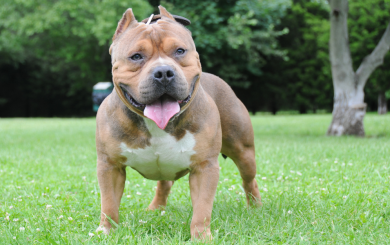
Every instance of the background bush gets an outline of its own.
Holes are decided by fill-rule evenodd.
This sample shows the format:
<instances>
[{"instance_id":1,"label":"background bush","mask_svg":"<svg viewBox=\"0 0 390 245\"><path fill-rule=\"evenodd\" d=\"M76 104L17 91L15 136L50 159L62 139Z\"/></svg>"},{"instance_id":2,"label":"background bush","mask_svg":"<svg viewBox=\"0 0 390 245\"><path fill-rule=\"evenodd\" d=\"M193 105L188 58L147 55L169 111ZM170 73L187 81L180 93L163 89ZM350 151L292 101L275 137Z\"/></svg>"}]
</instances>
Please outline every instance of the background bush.
<instances>
[{"instance_id":1,"label":"background bush","mask_svg":"<svg viewBox=\"0 0 390 245\"><path fill-rule=\"evenodd\" d=\"M200 56L203 70L218 75L230 84L238 96L251 112L264 111L275 113L280 110L294 110L302 113L322 111L331 111L333 95L331 73L328 52L329 28L329 8L325 0L244 0L186 1L132 0L128 1L62 0L51 1L47 0L0 0L0 100L0 117L73 116L93 116L91 94L93 85L100 81L111 81L111 64L108 49L117 24L123 13L128 7L132 7L137 19L141 21L152 13L158 13L157 8L159 4L165 6L171 13L183 16L191 20L192 24L188 27L191 31ZM368 2L360 0L350 2L350 13L349 23L351 52L356 66L364 57L369 54L378 42L390 18L389 0L375 0ZM378 92L385 92L390 98L390 74L389 70L390 54L387 54L384 65L375 71L368 81L366 88L366 99L369 110L376 110Z\"/></svg>"}]
</instances>

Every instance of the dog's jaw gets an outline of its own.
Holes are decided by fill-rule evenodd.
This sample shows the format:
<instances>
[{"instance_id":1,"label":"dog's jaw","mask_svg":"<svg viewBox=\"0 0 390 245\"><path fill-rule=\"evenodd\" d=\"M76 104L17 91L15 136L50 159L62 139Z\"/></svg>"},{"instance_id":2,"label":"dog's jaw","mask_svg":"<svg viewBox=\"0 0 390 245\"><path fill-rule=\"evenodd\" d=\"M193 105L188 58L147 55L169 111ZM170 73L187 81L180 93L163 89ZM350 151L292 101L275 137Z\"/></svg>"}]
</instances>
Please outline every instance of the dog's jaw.
<instances>
[{"instance_id":1,"label":"dog's jaw","mask_svg":"<svg viewBox=\"0 0 390 245\"><path fill-rule=\"evenodd\" d=\"M122 88L114 83L115 90L121 100L126 106L128 109L137 114L145 118L149 117L145 115L145 111L147 106L148 105L142 104L137 101L127 92ZM194 79L192 88L187 98L186 99L177 101L180 107L180 110L175 114L170 117L170 120L172 120L186 110L194 99L196 95L199 88L200 80L200 75L196 75Z\"/></svg>"}]
</instances>

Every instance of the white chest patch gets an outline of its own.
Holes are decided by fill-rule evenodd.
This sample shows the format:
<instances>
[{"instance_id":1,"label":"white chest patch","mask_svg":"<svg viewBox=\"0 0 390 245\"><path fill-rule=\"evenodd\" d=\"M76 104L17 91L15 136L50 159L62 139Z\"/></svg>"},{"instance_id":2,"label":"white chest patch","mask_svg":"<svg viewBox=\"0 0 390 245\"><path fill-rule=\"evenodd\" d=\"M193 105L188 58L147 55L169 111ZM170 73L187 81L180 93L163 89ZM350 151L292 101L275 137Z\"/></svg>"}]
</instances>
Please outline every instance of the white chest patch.
<instances>
[{"instance_id":1,"label":"white chest patch","mask_svg":"<svg viewBox=\"0 0 390 245\"><path fill-rule=\"evenodd\" d=\"M197 152L193 150L196 142L194 135L187 131L183 138L178 141L174 137L158 127L154 122L149 119L144 119L147 127L151 135L150 145L143 149L134 149L130 148L123 142L119 145L122 151L122 155L127 158L126 165L135 169L148 179L157 180L174 180L178 172L188 169L191 163L190 157Z\"/></svg>"}]
</instances>

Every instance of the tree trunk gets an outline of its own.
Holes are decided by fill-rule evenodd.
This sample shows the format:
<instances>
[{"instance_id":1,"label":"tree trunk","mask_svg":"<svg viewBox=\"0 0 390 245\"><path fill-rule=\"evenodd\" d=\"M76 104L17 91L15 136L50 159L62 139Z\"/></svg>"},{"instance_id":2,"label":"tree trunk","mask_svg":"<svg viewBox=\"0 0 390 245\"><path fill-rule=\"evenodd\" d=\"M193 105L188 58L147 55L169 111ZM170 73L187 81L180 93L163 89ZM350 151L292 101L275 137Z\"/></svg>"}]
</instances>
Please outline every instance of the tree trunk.
<instances>
[{"instance_id":1,"label":"tree trunk","mask_svg":"<svg viewBox=\"0 0 390 245\"><path fill-rule=\"evenodd\" d=\"M378 114L382 115L387 113L387 102L386 97L384 92L380 92L378 96Z\"/></svg>"},{"instance_id":2,"label":"tree trunk","mask_svg":"<svg viewBox=\"0 0 390 245\"><path fill-rule=\"evenodd\" d=\"M331 29L329 46L330 50L330 57L332 68L332 76L334 88L334 98L333 119L327 133L329 135L334 135L338 136L343 135L353 135L364 136L363 118L364 118L366 106L364 103L364 96L363 87L357 85L357 78L352 66L352 60L350 54L348 35L347 19L348 17L348 0L330 0L331 10L331 15L330 19L331 23Z\"/></svg>"},{"instance_id":3,"label":"tree trunk","mask_svg":"<svg viewBox=\"0 0 390 245\"><path fill-rule=\"evenodd\" d=\"M334 99L333 118L327 132L328 135L350 135L365 136L363 121L366 111L366 105L364 102L364 93L363 89L368 78L375 69L383 63L383 59L390 47L390 22L380 41L372 53L365 58L355 74L353 70L349 46L347 21L348 15L348 0L330 0L331 11L330 18L331 26L329 47L331 66L332 64L332 76L334 88Z\"/></svg>"},{"instance_id":4,"label":"tree trunk","mask_svg":"<svg viewBox=\"0 0 390 245\"><path fill-rule=\"evenodd\" d=\"M334 102L333 117L332 123L329 127L327 134L330 135L340 136L343 135L350 135L363 136L365 135L363 121L366 111L366 103L355 103L359 100L358 92L364 96L362 90L358 91L353 88L349 89L350 94L341 94L336 97Z\"/></svg>"}]
</instances>

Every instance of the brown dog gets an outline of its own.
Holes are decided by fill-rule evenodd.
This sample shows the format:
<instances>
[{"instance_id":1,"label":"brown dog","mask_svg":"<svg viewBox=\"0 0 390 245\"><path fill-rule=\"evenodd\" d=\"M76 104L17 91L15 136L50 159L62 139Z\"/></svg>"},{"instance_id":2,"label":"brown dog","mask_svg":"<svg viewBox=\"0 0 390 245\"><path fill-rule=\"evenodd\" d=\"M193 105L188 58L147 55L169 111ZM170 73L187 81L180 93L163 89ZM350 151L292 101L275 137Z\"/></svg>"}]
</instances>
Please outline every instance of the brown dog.
<instances>
[{"instance_id":1,"label":"brown dog","mask_svg":"<svg viewBox=\"0 0 390 245\"><path fill-rule=\"evenodd\" d=\"M218 77L202 72L200 61L190 31L181 24L188 21L181 17L174 17L160 6L160 15L143 22L137 22L131 9L127 10L118 24L110 50L113 65L112 70L115 89L104 101L98 111L96 136L97 154L97 172L101 195L101 222L99 228L108 234L111 225L106 216L119 223L119 207L125 184L127 166L133 168L146 178L158 181L156 194L148 209L155 209L166 206L169 193L174 181L189 173L190 190L193 207L193 215L190 228L192 237L211 238L210 224L213 202L219 178L219 170L218 157L220 152L231 158L237 166L242 177L248 205L261 206L260 193L255 179L256 171L253 130L247 110L228 85Z\"/></svg>"}]
</instances>

